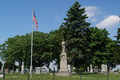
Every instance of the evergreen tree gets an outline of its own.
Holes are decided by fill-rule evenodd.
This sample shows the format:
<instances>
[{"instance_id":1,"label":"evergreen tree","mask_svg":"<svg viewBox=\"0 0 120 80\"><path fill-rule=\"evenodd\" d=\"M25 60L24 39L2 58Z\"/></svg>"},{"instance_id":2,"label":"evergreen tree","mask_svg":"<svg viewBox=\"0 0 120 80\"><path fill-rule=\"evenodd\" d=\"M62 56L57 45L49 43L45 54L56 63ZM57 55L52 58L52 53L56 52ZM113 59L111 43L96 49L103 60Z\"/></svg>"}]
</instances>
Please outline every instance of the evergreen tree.
<instances>
[{"instance_id":1,"label":"evergreen tree","mask_svg":"<svg viewBox=\"0 0 120 80\"><path fill-rule=\"evenodd\" d=\"M66 16L67 14L67 18L65 18L63 19L67 22L64 22L62 26L63 26L63 37L65 40L67 44L66 43L66 47L68 52L68 61L70 61L69 65L71 63L73 63L77 68L77 73L79 74L78 70L81 64L81 67L84 62L85 62L85 58L86 56L84 55L87 55L87 51L86 51L88 48L88 42L89 36L88 38L89 27L90 23L86 22L87 17L88 19L87 14L83 14L85 13L85 8L80 8L81 6L78 1L76 1L69 10L68 9Z\"/></svg>"},{"instance_id":2,"label":"evergreen tree","mask_svg":"<svg viewBox=\"0 0 120 80\"><path fill-rule=\"evenodd\" d=\"M115 42L117 43L116 47L115 45L113 50L117 52L116 53L111 59L115 64L120 64L120 28L118 28L117 35L118 36L113 36L117 38L117 40Z\"/></svg>"}]
</instances>

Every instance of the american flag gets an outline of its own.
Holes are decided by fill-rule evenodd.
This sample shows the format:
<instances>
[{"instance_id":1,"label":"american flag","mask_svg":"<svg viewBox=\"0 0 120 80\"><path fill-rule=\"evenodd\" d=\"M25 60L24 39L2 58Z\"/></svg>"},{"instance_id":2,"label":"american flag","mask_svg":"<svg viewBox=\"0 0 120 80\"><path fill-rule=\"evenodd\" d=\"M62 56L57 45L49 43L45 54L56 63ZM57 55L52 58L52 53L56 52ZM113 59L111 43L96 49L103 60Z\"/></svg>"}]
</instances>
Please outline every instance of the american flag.
<instances>
[{"instance_id":1,"label":"american flag","mask_svg":"<svg viewBox=\"0 0 120 80\"><path fill-rule=\"evenodd\" d=\"M35 25L36 29L38 28L37 21L34 11L33 14L33 21L35 21Z\"/></svg>"}]
</instances>

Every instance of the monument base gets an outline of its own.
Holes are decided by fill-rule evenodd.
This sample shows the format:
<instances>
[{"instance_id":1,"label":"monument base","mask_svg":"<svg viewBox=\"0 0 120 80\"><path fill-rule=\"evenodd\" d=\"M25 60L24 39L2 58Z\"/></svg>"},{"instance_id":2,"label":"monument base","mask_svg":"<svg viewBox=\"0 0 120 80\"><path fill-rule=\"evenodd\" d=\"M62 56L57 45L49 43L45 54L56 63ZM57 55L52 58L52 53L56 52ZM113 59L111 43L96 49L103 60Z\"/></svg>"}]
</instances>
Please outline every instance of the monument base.
<instances>
[{"instance_id":1,"label":"monument base","mask_svg":"<svg viewBox=\"0 0 120 80\"><path fill-rule=\"evenodd\" d=\"M92 72L94 71L89 71Z\"/></svg>"},{"instance_id":2,"label":"monument base","mask_svg":"<svg viewBox=\"0 0 120 80\"><path fill-rule=\"evenodd\" d=\"M58 71L60 72L55 75L59 76L70 76L70 73L67 71Z\"/></svg>"},{"instance_id":3,"label":"monument base","mask_svg":"<svg viewBox=\"0 0 120 80\"><path fill-rule=\"evenodd\" d=\"M102 71L99 73L103 74L107 74L107 71Z\"/></svg>"}]
</instances>

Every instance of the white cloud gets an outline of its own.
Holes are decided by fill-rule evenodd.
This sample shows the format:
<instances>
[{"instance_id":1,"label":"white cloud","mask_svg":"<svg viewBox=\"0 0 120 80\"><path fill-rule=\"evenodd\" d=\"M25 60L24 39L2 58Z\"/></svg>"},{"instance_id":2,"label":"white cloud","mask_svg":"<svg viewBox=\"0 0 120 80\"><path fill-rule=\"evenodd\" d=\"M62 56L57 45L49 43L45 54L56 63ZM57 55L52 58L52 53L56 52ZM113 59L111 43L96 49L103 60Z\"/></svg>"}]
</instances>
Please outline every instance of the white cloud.
<instances>
[{"instance_id":1,"label":"white cloud","mask_svg":"<svg viewBox=\"0 0 120 80\"><path fill-rule=\"evenodd\" d=\"M105 19L98 24L95 25L99 28L105 28L110 27L108 28L113 27L117 24L118 24L120 19L119 20L119 16L113 15L111 15Z\"/></svg>"},{"instance_id":2,"label":"white cloud","mask_svg":"<svg viewBox=\"0 0 120 80\"><path fill-rule=\"evenodd\" d=\"M95 14L97 11L98 13L98 8L95 6L85 6L86 8L85 7L86 13L89 17L90 18L96 15Z\"/></svg>"},{"instance_id":3,"label":"white cloud","mask_svg":"<svg viewBox=\"0 0 120 80\"><path fill-rule=\"evenodd\" d=\"M3 40L3 38L0 38L0 40Z\"/></svg>"}]
</instances>

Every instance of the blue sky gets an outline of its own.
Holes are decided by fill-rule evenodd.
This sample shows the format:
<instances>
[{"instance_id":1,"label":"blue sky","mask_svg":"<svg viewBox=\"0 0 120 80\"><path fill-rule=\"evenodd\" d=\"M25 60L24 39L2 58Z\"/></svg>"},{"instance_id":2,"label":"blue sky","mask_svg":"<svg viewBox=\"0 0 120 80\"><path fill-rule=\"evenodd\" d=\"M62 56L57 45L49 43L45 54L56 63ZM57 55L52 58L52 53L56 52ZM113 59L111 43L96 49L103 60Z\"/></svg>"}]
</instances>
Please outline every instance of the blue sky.
<instances>
[{"instance_id":1,"label":"blue sky","mask_svg":"<svg viewBox=\"0 0 120 80\"><path fill-rule=\"evenodd\" d=\"M47 33L52 30L58 29L64 20L63 18L66 18L66 14L68 10L73 4L76 0L38 0L0 0L0 35L0 44L2 44L8 38L13 37L17 35L25 35L26 33L30 33L32 30L32 12L33 6L35 11L38 24L38 29L36 30L34 26L34 30L39 31L46 33ZM96 26L99 28L106 28L110 34L110 36L108 36L112 39L116 39L112 37L116 35L117 30L120 26L119 20L120 20L118 16L120 15L120 9L119 11L120 5L120 1L118 0L82 0L78 0L78 1L81 5L81 7L86 7L86 15L87 13L89 17L86 21L91 23L91 27L95 27Z\"/></svg>"},{"instance_id":2,"label":"blue sky","mask_svg":"<svg viewBox=\"0 0 120 80\"><path fill-rule=\"evenodd\" d=\"M32 12L33 6L35 11L35 12L38 23L38 29L36 30L34 25L34 30L36 31L40 31L46 33L47 33L52 30L58 29L64 20L63 18L66 18L66 14L69 9L74 3L77 0L0 0L0 44L2 44L8 38L13 37L17 35L25 35L26 33L30 33L32 30ZM93 27L97 26L99 28L106 28L110 34L109 37L114 40L116 39L112 37L117 34L117 30L120 26L119 20L120 20L118 16L120 15L120 0L78 0L78 1L81 5L81 7L86 7L86 14L90 17L86 20L92 24L89 26Z\"/></svg>"}]
</instances>

